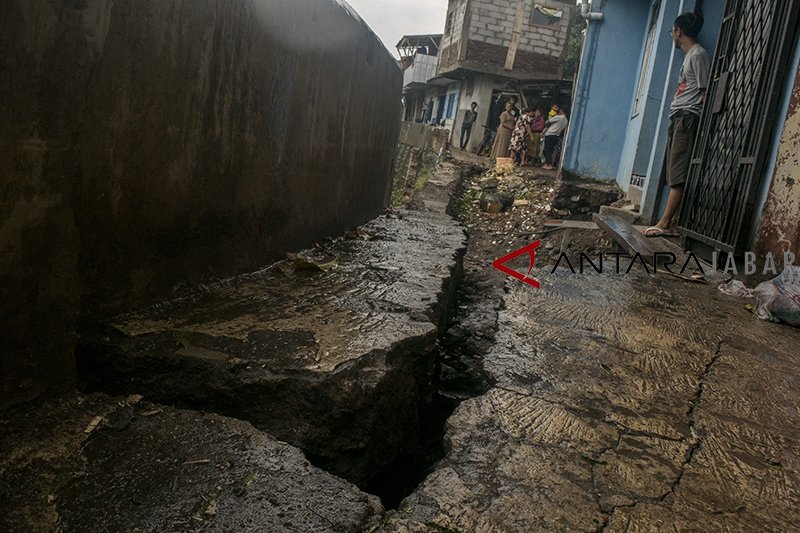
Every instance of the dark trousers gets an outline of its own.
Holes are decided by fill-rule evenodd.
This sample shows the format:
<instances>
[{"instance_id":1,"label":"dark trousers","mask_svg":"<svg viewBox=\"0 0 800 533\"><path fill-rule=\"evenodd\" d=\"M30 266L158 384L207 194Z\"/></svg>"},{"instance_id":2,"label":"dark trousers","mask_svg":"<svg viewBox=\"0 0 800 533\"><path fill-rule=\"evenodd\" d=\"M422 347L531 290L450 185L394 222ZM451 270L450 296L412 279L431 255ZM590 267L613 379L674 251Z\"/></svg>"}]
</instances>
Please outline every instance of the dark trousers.
<instances>
[{"instance_id":1,"label":"dark trousers","mask_svg":"<svg viewBox=\"0 0 800 533\"><path fill-rule=\"evenodd\" d=\"M546 135L544 138L544 148L545 164L548 165L553 164L553 161L552 161L554 153L559 149L559 143L560 137L557 135Z\"/></svg>"},{"instance_id":2,"label":"dark trousers","mask_svg":"<svg viewBox=\"0 0 800 533\"><path fill-rule=\"evenodd\" d=\"M461 130L460 145L461 150L465 150L471 136L471 132L474 124L475 123L467 125L463 125Z\"/></svg>"}]
</instances>

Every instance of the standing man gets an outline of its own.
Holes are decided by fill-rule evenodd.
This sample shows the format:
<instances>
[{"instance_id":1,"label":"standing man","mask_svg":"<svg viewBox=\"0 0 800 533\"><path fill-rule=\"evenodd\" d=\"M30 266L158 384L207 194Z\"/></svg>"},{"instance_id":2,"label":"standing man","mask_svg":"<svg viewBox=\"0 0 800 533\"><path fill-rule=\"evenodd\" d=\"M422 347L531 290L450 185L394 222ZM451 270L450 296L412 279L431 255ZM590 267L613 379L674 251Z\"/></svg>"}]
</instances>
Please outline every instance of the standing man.
<instances>
[{"instance_id":1,"label":"standing man","mask_svg":"<svg viewBox=\"0 0 800 533\"><path fill-rule=\"evenodd\" d=\"M668 236L676 236L675 223L682 201L693 148L702 111L709 80L711 61L707 51L697 43L697 37L703 26L704 19L701 13L685 13L676 18L670 33L676 48L681 49L685 55L679 77L678 86L671 107L667 149L666 167L667 179L670 189L666 207L662 217L656 225L645 230L644 234L649 237Z\"/></svg>"},{"instance_id":2,"label":"standing man","mask_svg":"<svg viewBox=\"0 0 800 533\"><path fill-rule=\"evenodd\" d=\"M564 113L563 109L559 108L556 115L546 121L545 124L546 129L544 135L544 153L545 163L542 168L552 170L557 168L557 161L560 154L560 149L561 137L568 125L568 121Z\"/></svg>"},{"instance_id":3,"label":"standing man","mask_svg":"<svg viewBox=\"0 0 800 533\"><path fill-rule=\"evenodd\" d=\"M508 99L512 106L511 114L513 115L515 119L519 117L521 113L519 108L517 106L518 99L516 96L512 96Z\"/></svg>"},{"instance_id":4,"label":"standing man","mask_svg":"<svg viewBox=\"0 0 800 533\"><path fill-rule=\"evenodd\" d=\"M462 124L460 142L460 146L461 150L465 150L470 139L472 130L478 116L477 110L478 104L472 101L470 110L466 111Z\"/></svg>"}]
</instances>

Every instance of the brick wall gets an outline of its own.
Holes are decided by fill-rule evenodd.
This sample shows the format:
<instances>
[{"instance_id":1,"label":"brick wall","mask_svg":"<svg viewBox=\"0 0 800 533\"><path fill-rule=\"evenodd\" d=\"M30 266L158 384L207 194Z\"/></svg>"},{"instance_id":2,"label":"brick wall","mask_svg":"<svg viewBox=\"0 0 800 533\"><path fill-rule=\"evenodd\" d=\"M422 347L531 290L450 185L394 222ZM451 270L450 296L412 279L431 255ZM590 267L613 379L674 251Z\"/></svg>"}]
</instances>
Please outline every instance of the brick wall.
<instances>
[{"instance_id":1,"label":"brick wall","mask_svg":"<svg viewBox=\"0 0 800 533\"><path fill-rule=\"evenodd\" d=\"M568 34L572 3L555 0L526 0L525 5L523 30L514 70L528 72L542 64L552 73L557 73ZM484 62L488 61L497 66L504 66L508 47L511 41L516 15L516 0L472 0L472 10L470 21L468 50L466 60ZM551 27L530 24L535 4L560 10L564 13L559 23ZM543 61L542 56L551 57L555 62ZM497 47L501 47L506 51L501 54L497 52ZM488 46L476 45L481 42Z\"/></svg>"},{"instance_id":2,"label":"brick wall","mask_svg":"<svg viewBox=\"0 0 800 533\"><path fill-rule=\"evenodd\" d=\"M519 51L516 56L514 71L531 72L556 75L560 72L560 65L559 58L544 54L540 54L527 51ZM504 65L508 51L507 46L500 46L483 42L469 40L467 48L467 57L472 61L496 65Z\"/></svg>"}]
</instances>

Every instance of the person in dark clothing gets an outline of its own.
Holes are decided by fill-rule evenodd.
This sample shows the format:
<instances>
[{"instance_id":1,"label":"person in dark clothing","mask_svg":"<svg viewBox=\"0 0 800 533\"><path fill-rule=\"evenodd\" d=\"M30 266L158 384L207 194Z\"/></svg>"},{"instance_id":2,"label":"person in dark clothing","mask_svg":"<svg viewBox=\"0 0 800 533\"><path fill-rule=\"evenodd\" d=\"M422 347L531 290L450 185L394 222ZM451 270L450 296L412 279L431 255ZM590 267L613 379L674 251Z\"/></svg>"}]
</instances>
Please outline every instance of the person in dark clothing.
<instances>
[{"instance_id":1,"label":"person in dark clothing","mask_svg":"<svg viewBox=\"0 0 800 533\"><path fill-rule=\"evenodd\" d=\"M514 117L515 119L520 117L521 113L519 107L518 109L517 104L518 100L516 96L512 96L508 99L512 106L511 113Z\"/></svg>"},{"instance_id":2,"label":"person in dark clothing","mask_svg":"<svg viewBox=\"0 0 800 533\"><path fill-rule=\"evenodd\" d=\"M474 125L477 120L478 114L476 110L478 106L476 102L472 102L470 110L466 111L464 117L462 124L460 142L460 146L461 150L465 150L470 139L472 130Z\"/></svg>"}]
</instances>

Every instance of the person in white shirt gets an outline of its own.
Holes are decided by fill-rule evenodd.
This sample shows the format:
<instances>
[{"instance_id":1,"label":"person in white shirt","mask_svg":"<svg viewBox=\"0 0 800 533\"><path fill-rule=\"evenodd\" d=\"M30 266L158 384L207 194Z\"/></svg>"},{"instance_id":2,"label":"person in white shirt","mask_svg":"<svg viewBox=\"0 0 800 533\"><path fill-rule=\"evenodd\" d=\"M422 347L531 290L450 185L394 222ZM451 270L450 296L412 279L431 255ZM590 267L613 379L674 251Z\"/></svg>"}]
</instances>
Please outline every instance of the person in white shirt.
<instances>
[{"instance_id":1,"label":"person in white shirt","mask_svg":"<svg viewBox=\"0 0 800 533\"><path fill-rule=\"evenodd\" d=\"M562 108L559 108L557 114L545 122L544 143L544 147L545 165L541 168L546 169L553 169L557 168L556 163L560 155L561 142L562 136L568 125L568 121Z\"/></svg>"},{"instance_id":2,"label":"person in white shirt","mask_svg":"<svg viewBox=\"0 0 800 533\"><path fill-rule=\"evenodd\" d=\"M702 112L710 76L711 60L708 53L697 41L697 37L703 26L704 19L701 13L682 13L674 22L671 34L675 47L682 50L685 56L679 77L678 84L671 106L666 165L666 174L670 192L664 213L656 225L646 229L644 235L650 237L676 236L675 226L678 213L681 205L693 149Z\"/></svg>"}]
</instances>

